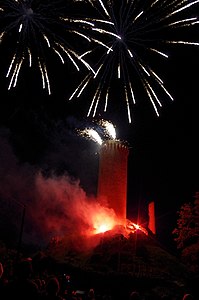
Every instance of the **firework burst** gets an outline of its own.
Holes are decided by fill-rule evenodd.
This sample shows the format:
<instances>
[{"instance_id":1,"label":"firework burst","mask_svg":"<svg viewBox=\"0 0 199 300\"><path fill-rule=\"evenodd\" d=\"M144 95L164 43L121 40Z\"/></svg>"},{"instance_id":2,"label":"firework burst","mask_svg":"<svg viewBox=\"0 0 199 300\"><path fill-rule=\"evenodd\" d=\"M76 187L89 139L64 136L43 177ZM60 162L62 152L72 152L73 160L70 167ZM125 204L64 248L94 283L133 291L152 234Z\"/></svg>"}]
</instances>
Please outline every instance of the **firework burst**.
<instances>
[{"instance_id":1,"label":"firework burst","mask_svg":"<svg viewBox=\"0 0 199 300\"><path fill-rule=\"evenodd\" d=\"M197 17L193 17L191 8L197 6L199 1L181 0L125 0L121 1L105 0L89 0L84 2L89 2L104 19L109 21L106 28L102 29L93 28L93 30L104 34L109 49L101 55L99 60L94 64L95 74L89 72L74 91L69 100L80 96L89 85L95 86L91 102L87 116L95 117L97 111L107 111L108 103L113 97L111 93L119 83L115 83L116 77L121 83L123 92L123 97L127 111L129 123L132 123L132 109L137 100L135 95L137 77L141 83L144 90L154 109L155 113L159 116L159 111L162 106L162 103L158 96L160 91L163 100L166 96L173 100L172 96L166 88L162 79L154 67L159 59L167 60L168 56L167 46L172 44L189 45L199 46L199 43L175 38L184 35L184 28L189 27L198 23ZM89 51L85 56L92 54Z\"/></svg>"},{"instance_id":2,"label":"firework burst","mask_svg":"<svg viewBox=\"0 0 199 300\"><path fill-rule=\"evenodd\" d=\"M65 60L70 61L79 72L79 65L84 66L90 71L94 73L93 69L84 59L81 55L81 51L85 51L83 46L90 41L100 43L95 34L95 41L92 39L94 24L91 19L78 17L75 11L76 1L70 0L71 1L57 0L48 1L40 0L5 0L0 6L0 17L1 21L0 32L0 42L7 41L12 44L14 50L6 77L10 78L8 89L16 86L19 74L23 65L38 66L43 84L43 88L47 88L49 94L51 94L50 82L47 68L48 64L49 52L52 53L53 57L63 64L65 63ZM95 19L95 24L98 22Z\"/></svg>"}]
</instances>

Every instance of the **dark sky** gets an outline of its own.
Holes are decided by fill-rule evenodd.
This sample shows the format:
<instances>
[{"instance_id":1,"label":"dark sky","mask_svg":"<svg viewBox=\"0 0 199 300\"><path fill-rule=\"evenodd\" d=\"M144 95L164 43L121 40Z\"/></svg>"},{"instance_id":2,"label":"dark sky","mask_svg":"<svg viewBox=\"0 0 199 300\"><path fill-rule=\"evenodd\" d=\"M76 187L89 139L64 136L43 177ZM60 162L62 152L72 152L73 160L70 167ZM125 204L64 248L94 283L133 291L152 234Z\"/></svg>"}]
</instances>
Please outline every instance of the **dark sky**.
<instances>
[{"instance_id":1,"label":"dark sky","mask_svg":"<svg viewBox=\"0 0 199 300\"><path fill-rule=\"evenodd\" d=\"M166 232L168 237L176 222L176 212L184 202L193 201L194 194L199 190L199 162L198 155L199 151L198 140L198 87L199 51L196 47L177 45L172 45L170 49L170 57L165 64L155 63L167 87L175 99L172 103L168 98L162 99L163 105L159 118L155 115L144 92L139 87L137 92L138 98L133 110L132 124L128 123L125 105L123 98L120 94L120 88L115 80L115 97L110 104L108 113L97 116L112 121L116 128L118 138L128 142L130 151L128 169L128 218L135 217L144 209L146 214L146 206L148 202L155 201L157 222L157 230L160 235ZM82 187L89 194L94 194L96 190L98 167L98 154L99 146L93 142L80 137L75 132L75 128L84 128L93 121L86 116L91 99L88 91L82 99L74 100L71 104L67 100L80 76L69 63L63 67L57 67L56 62L52 61L50 56L49 72L52 83L52 95L48 96L46 92L42 90L38 72L34 67L31 71L22 70L16 88L7 91L8 82L4 75L8 67L7 44L1 44L1 78L0 82L1 98L1 135L3 142L7 141L11 148L10 154L20 161L21 166L28 165L34 168L40 168L47 173L54 169L59 175L66 171L72 176L79 179ZM7 170L11 171L9 152L6 157L9 166ZM3 169L6 173L6 162L1 152L1 161L5 161ZM2 171L1 176L5 175Z\"/></svg>"}]
</instances>

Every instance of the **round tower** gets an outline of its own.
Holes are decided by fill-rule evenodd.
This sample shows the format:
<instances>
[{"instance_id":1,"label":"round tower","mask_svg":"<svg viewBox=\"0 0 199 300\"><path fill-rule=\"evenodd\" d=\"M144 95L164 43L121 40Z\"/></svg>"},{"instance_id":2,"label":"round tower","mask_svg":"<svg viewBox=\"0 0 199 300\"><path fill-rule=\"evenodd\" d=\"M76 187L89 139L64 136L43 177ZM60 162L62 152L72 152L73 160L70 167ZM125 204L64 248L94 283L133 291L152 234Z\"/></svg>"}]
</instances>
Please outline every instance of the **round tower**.
<instances>
[{"instance_id":1,"label":"round tower","mask_svg":"<svg viewBox=\"0 0 199 300\"><path fill-rule=\"evenodd\" d=\"M120 141L116 140L106 140L102 145L100 150L99 163L98 188L98 197L100 202L105 205L114 210L120 224L125 224L126 220L127 200L127 167L129 150L127 146Z\"/></svg>"}]
</instances>

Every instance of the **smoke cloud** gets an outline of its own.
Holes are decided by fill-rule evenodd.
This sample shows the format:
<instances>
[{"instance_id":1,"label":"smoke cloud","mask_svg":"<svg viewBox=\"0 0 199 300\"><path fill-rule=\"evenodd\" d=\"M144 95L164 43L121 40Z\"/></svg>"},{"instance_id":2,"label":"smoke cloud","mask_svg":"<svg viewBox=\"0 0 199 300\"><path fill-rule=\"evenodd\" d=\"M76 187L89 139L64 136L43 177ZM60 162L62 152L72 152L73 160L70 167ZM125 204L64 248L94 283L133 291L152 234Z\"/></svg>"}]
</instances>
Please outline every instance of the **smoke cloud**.
<instances>
[{"instance_id":1,"label":"smoke cloud","mask_svg":"<svg viewBox=\"0 0 199 300\"><path fill-rule=\"evenodd\" d=\"M47 175L40 167L31 165L20 161L15 154L10 139L10 132L7 130L1 130L0 135L0 178L1 182L0 187L0 205L5 217L7 230L16 224L20 227L22 212L25 208L25 217L23 237L27 242L38 243L44 246L52 237L57 236L63 237L65 236L88 237L90 232L94 229L94 218L100 215L109 216L114 219L114 212L106 207L102 207L94 196L89 197L81 186L80 180L73 177L65 171L61 176L52 171Z\"/></svg>"}]
</instances>

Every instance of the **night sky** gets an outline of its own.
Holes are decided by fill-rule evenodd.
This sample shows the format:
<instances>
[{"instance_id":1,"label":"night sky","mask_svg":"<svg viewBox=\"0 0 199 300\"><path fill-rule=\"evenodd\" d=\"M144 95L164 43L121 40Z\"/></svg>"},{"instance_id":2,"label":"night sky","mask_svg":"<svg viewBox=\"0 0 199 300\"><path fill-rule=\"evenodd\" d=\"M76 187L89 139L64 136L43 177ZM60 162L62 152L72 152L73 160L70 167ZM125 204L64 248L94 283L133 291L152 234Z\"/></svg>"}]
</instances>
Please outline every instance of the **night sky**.
<instances>
[{"instance_id":1,"label":"night sky","mask_svg":"<svg viewBox=\"0 0 199 300\"><path fill-rule=\"evenodd\" d=\"M195 193L199 190L199 158L198 133L199 127L198 118L199 48L193 46L171 45L168 51L170 56L166 62L153 61L167 88L174 98L174 102L163 95L161 99L163 105L158 118L142 88L138 83L136 91L137 101L132 110L132 123L129 124L127 116L125 102L122 95L120 83L116 78L113 82L114 90L107 114L101 112L95 117L109 120L116 126L117 136L120 140L127 141L130 149L128 167L128 209L127 214L130 219L147 214L147 203L155 201L156 209L157 233L162 241L171 240L171 232L175 227L177 215L177 211L183 203L193 201ZM0 133L0 156L1 168L0 173L2 185L0 190L1 198L6 197L6 192L2 192L9 176L18 176L23 180L27 170L33 173L39 169L46 174L50 174L53 170L58 176L66 173L80 181L80 185L87 195L95 195L97 186L98 162L99 145L77 135L75 128L84 128L93 123L93 119L86 116L91 100L90 90L88 90L82 98L68 102L69 98L81 76L70 63L60 66L51 54L47 57L52 91L50 96L42 89L38 69L22 68L16 87L8 91L8 81L5 76L10 59L10 52L9 41L1 44L0 53L1 60L0 69L1 81L0 79L1 101L0 120L1 124ZM10 190L13 189L12 198L17 188L13 187L16 182L10 185ZM17 199L23 198L18 190ZM193 38L197 40L197 35L193 33Z\"/></svg>"}]
</instances>

